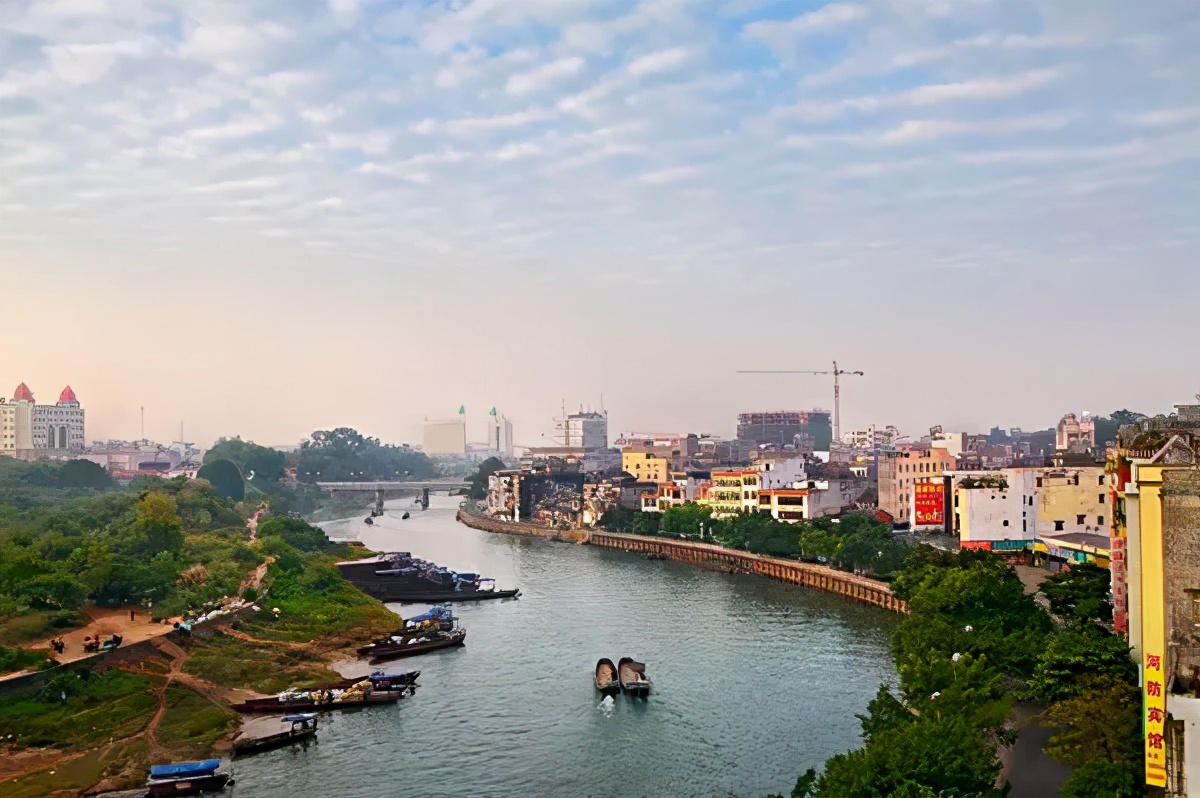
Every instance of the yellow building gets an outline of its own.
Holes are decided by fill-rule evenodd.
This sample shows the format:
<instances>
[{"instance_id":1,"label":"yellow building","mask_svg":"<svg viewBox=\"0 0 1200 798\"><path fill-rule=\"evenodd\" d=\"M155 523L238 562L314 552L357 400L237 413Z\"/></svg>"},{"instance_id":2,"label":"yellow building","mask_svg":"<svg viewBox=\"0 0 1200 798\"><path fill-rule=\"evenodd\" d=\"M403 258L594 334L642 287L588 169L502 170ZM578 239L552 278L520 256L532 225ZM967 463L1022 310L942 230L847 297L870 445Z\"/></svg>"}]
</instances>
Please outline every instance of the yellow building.
<instances>
[{"instance_id":1,"label":"yellow building","mask_svg":"<svg viewBox=\"0 0 1200 798\"><path fill-rule=\"evenodd\" d=\"M1146 784L1163 788L1167 797L1200 796L1200 405L1178 406L1176 416L1145 420L1121 429L1110 472L1121 484L1114 484L1114 529L1122 529L1127 576L1122 591L1114 584L1114 600L1119 603L1118 591L1128 595L1128 639L1141 676Z\"/></svg>"},{"instance_id":2,"label":"yellow building","mask_svg":"<svg viewBox=\"0 0 1200 798\"><path fill-rule=\"evenodd\" d=\"M622 451L622 471L632 475L640 481L661 484L670 480L670 461L665 458L655 456L647 451Z\"/></svg>"},{"instance_id":3,"label":"yellow building","mask_svg":"<svg viewBox=\"0 0 1200 798\"><path fill-rule=\"evenodd\" d=\"M710 507L714 517L721 518L733 516L745 512L755 512L758 508L758 495L761 488L761 474L756 470L738 470L734 471L712 471L710 486L705 497L699 502Z\"/></svg>"},{"instance_id":4,"label":"yellow building","mask_svg":"<svg viewBox=\"0 0 1200 798\"><path fill-rule=\"evenodd\" d=\"M1110 515L1108 510L1109 498L1103 465L1046 468L1037 473L1035 486L1037 517L1035 530L1038 537L1077 533L1108 534Z\"/></svg>"}]
</instances>

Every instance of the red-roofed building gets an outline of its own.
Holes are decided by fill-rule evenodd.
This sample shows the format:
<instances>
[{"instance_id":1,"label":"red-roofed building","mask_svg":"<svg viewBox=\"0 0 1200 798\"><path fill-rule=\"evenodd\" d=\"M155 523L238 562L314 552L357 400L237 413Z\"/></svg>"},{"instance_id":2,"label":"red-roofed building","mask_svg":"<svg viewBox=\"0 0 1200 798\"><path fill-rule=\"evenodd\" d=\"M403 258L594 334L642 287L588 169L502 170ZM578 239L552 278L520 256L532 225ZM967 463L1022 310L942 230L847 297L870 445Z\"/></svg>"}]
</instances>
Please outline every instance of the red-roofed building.
<instances>
[{"instance_id":1,"label":"red-roofed building","mask_svg":"<svg viewBox=\"0 0 1200 798\"><path fill-rule=\"evenodd\" d=\"M26 384L22 382L18 386L15 391L13 397L14 402L24 401L32 404L35 403L34 396Z\"/></svg>"},{"instance_id":2,"label":"red-roofed building","mask_svg":"<svg viewBox=\"0 0 1200 798\"><path fill-rule=\"evenodd\" d=\"M23 381L15 390L12 401L3 403L4 410L0 415L0 454L27 459L42 457L63 458L70 452L78 452L85 449L84 412L75 393L70 386L65 387L54 405L36 405L33 392Z\"/></svg>"}]
</instances>

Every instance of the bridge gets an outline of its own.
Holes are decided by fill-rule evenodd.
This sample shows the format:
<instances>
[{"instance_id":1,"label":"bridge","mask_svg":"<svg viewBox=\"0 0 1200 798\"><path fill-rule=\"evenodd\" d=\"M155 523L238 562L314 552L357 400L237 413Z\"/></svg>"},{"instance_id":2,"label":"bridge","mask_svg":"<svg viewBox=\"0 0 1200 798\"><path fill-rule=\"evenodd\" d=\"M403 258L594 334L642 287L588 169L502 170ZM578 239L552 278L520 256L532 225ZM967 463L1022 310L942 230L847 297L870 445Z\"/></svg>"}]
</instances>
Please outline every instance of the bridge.
<instances>
[{"instance_id":1,"label":"bridge","mask_svg":"<svg viewBox=\"0 0 1200 798\"><path fill-rule=\"evenodd\" d=\"M376 514L382 514L384 502L390 499L402 498L417 493L423 508L427 509L429 504L429 496L431 492L445 491L449 494L457 490L470 488L470 483L462 480L443 480L439 481L381 481L319 482L315 483L317 487L334 495L342 494L370 496L374 501Z\"/></svg>"}]
</instances>

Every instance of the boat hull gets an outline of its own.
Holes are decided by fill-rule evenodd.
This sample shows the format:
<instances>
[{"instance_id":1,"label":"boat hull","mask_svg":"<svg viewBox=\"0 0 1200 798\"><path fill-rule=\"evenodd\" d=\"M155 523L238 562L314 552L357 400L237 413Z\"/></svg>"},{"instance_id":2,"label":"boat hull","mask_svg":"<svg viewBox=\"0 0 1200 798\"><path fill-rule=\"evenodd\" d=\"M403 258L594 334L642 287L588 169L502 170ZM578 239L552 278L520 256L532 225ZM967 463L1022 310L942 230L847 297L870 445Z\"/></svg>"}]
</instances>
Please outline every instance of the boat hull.
<instances>
[{"instance_id":1,"label":"boat hull","mask_svg":"<svg viewBox=\"0 0 1200 798\"><path fill-rule=\"evenodd\" d=\"M299 742L306 742L311 739L315 739L316 729L306 729L293 732L285 732L247 740L235 741L233 745L233 755L238 756L246 756L287 746Z\"/></svg>"},{"instance_id":2,"label":"boat hull","mask_svg":"<svg viewBox=\"0 0 1200 798\"><path fill-rule=\"evenodd\" d=\"M185 796L198 795L204 792L223 790L227 785L233 784L233 779L227 774L222 773L196 777L150 782L147 786L149 796Z\"/></svg>"},{"instance_id":3,"label":"boat hull","mask_svg":"<svg viewBox=\"0 0 1200 798\"><path fill-rule=\"evenodd\" d=\"M392 660L414 656L440 649L456 647L461 647L465 645L465 630L460 630L461 633L456 632L444 639L408 645L377 649L372 653L369 661L372 665Z\"/></svg>"},{"instance_id":4,"label":"boat hull","mask_svg":"<svg viewBox=\"0 0 1200 798\"><path fill-rule=\"evenodd\" d=\"M316 711L339 710L378 704L396 703L407 693L403 691L375 691L359 699L326 703L319 703L311 699L292 701L280 701L274 698L253 699L233 706L234 710L244 713L273 713L309 710Z\"/></svg>"},{"instance_id":5,"label":"boat hull","mask_svg":"<svg viewBox=\"0 0 1200 798\"><path fill-rule=\"evenodd\" d=\"M520 589L485 591L419 590L401 585L389 585L385 583L371 583L348 580L359 589L382 602L419 603L438 603L476 601L514 598L519 596Z\"/></svg>"},{"instance_id":6,"label":"boat hull","mask_svg":"<svg viewBox=\"0 0 1200 798\"><path fill-rule=\"evenodd\" d=\"M645 665L627 657L621 659L618 664L618 677L621 690L632 697L645 697L649 695L652 683L645 677Z\"/></svg>"}]
</instances>

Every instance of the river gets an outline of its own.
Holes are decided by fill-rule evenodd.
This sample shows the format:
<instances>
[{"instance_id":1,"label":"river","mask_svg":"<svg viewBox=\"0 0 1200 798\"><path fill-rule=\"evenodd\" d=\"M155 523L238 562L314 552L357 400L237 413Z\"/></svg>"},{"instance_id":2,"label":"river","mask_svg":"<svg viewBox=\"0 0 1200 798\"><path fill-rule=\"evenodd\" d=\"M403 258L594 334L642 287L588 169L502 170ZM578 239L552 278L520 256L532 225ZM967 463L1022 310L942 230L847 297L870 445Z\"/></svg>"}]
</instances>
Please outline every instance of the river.
<instances>
[{"instance_id":1,"label":"river","mask_svg":"<svg viewBox=\"0 0 1200 798\"><path fill-rule=\"evenodd\" d=\"M298 795L379 798L622 796L763 796L772 791L787 794L800 772L860 743L857 718L882 682L895 678L888 644L898 616L829 595L753 576L714 573L623 552L471 530L454 521L458 499L436 496L430 509L403 521L394 507L371 528L359 518L323 525L331 537L358 537L371 549L407 552L454 568L496 578L498 587L520 586L520 599L455 605L467 634L466 646L394 663L422 670L417 694L396 705L325 715L315 744L235 761L235 797L294 798ZM618 697L610 711L602 708L591 682L596 659L629 655L645 662L655 690L647 701ZM425 605L389 605L408 616L424 609Z\"/></svg>"}]
</instances>

